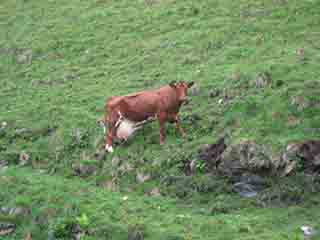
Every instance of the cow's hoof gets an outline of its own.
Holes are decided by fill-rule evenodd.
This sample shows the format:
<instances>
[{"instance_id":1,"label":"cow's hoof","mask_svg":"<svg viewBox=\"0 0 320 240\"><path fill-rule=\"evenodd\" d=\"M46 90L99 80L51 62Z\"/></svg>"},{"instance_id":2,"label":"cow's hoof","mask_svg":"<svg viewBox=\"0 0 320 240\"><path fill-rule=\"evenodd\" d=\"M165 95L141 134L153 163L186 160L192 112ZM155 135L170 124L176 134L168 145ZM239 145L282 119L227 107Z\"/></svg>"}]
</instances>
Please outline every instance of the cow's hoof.
<instances>
[{"instance_id":1,"label":"cow's hoof","mask_svg":"<svg viewBox=\"0 0 320 240\"><path fill-rule=\"evenodd\" d=\"M108 151L110 153L114 152L113 151L113 147L109 145L106 145L105 147L106 151Z\"/></svg>"}]
</instances>

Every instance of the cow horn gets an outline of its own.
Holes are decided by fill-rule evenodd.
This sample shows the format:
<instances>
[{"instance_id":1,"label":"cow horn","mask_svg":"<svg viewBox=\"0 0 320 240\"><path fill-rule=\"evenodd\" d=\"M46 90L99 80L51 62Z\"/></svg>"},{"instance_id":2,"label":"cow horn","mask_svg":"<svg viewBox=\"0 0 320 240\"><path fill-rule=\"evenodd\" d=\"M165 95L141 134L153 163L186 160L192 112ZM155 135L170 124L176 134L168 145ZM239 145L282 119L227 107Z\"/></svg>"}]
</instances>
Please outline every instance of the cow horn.
<instances>
[{"instance_id":1,"label":"cow horn","mask_svg":"<svg viewBox=\"0 0 320 240\"><path fill-rule=\"evenodd\" d=\"M176 81L173 81L169 83L169 86L174 88L175 87L176 87L175 83L176 85Z\"/></svg>"},{"instance_id":2,"label":"cow horn","mask_svg":"<svg viewBox=\"0 0 320 240\"><path fill-rule=\"evenodd\" d=\"M192 87L194 84L193 80L192 82L189 82L188 84L188 88Z\"/></svg>"}]
</instances>

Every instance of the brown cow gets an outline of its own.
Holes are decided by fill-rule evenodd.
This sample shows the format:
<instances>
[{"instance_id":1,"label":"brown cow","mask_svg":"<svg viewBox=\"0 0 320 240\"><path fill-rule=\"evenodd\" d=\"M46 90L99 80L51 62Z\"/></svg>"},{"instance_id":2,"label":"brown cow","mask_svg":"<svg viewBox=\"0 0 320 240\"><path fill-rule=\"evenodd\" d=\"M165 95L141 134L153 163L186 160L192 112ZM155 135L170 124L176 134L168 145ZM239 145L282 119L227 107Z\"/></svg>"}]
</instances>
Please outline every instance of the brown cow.
<instances>
[{"instance_id":1,"label":"brown cow","mask_svg":"<svg viewBox=\"0 0 320 240\"><path fill-rule=\"evenodd\" d=\"M189 83L181 81L177 83L173 82L158 89L152 90L148 90L128 95L111 97L106 103L106 111L104 123L108 125L108 130L106 134L106 142L105 149L109 152L113 152L113 148L112 146L114 138L122 139L126 140L134 131L138 129L147 122L158 119L160 127L160 144L163 144L165 139L165 131L164 126L167 121L174 123L183 137L185 134L184 130L180 126L178 114L180 108L183 103L187 101L187 90L195 83L191 82Z\"/></svg>"}]
</instances>

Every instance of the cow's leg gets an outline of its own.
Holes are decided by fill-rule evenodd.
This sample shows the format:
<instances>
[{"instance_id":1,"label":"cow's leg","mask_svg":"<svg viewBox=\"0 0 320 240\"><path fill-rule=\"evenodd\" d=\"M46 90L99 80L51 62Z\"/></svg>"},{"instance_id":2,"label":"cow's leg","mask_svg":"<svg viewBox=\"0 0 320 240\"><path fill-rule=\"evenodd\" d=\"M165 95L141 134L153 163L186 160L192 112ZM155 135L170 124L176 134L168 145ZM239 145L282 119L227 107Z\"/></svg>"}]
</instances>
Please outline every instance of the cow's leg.
<instances>
[{"instance_id":1,"label":"cow's leg","mask_svg":"<svg viewBox=\"0 0 320 240\"><path fill-rule=\"evenodd\" d=\"M176 114L174 117L174 119L176 127L179 131L182 137L185 137L186 134L182 127L181 128L179 116Z\"/></svg>"},{"instance_id":2,"label":"cow's leg","mask_svg":"<svg viewBox=\"0 0 320 240\"><path fill-rule=\"evenodd\" d=\"M106 136L106 141L105 150L111 153L113 152L113 146L112 148L113 141L114 135L115 137L114 130L113 128L109 128L108 130L108 134Z\"/></svg>"},{"instance_id":3,"label":"cow's leg","mask_svg":"<svg viewBox=\"0 0 320 240\"><path fill-rule=\"evenodd\" d=\"M163 145L165 140L165 128L166 116L167 118L166 113L162 112L161 111L158 115L158 119L160 128L160 145Z\"/></svg>"},{"instance_id":4,"label":"cow's leg","mask_svg":"<svg viewBox=\"0 0 320 240\"><path fill-rule=\"evenodd\" d=\"M105 147L106 151L111 152L113 152L113 148L112 146L114 137L116 136L116 127L117 122L120 117L118 113L115 111L110 110L109 113L109 115L106 114L105 119L106 122L108 122L108 133L107 131L105 142L106 142Z\"/></svg>"}]
</instances>

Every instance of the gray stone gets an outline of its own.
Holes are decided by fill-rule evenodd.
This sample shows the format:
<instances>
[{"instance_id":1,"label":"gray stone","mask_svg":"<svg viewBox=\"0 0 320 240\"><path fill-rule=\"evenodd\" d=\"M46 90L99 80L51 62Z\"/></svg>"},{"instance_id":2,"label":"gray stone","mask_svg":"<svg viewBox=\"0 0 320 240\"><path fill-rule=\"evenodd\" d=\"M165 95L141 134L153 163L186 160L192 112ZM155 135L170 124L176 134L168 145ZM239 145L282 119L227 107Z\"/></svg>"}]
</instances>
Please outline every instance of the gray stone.
<instances>
[{"instance_id":1,"label":"gray stone","mask_svg":"<svg viewBox=\"0 0 320 240\"><path fill-rule=\"evenodd\" d=\"M12 208L9 213L11 215L19 216L22 217L26 217L30 215L31 213L31 209L26 207L15 207L17 208Z\"/></svg>"},{"instance_id":2,"label":"gray stone","mask_svg":"<svg viewBox=\"0 0 320 240\"><path fill-rule=\"evenodd\" d=\"M299 111L302 111L310 107L311 107L312 104L311 101L304 96L299 95L297 96L293 96L291 99L291 104L296 106Z\"/></svg>"},{"instance_id":3,"label":"gray stone","mask_svg":"<svg viewBox=\"0 0 320 240\"><path fill-rule=\"evenodd\" d=\"M153 188L149 194L151 196L161 196L161 193L159 188L158 187L154 187L156 188Z\"/></svg>"},{"instance_id":4,"label":"gray stone","mask_svg":"<svg viewBox=\"0 0 320 240\"><path fill-rule=\"evenodd\" d=\"M287 175L297 169L298 163L303 164L304 171L309 172L320 172L320 140L308 140L303 142L297 143L293 143L289 144L283 152L278 163L275 167L279 170L282 169L282 175Z\"/></svg>"},{"instance_id":5,"label":"gray stone","mask_svg":"<svg viewBox=\"0 0 320 240\"><path fill-rule=\"evenodd\" d=\"M193 161L192 159L189 165L189 168L191 173L194 173L196 169L196 165L197 159L193 159Z\"/></svg>"},{"instance_id":6,"label":"gray stone","mask_svg":"<svg viewBox=\"0 0 320 240\"><path fill-rule=\"evenodd\" d=\"M214 89L209 92L209 97L211 98L218 97L221 93L222 92L218 89Z\"/></svg>"},{"instance_id":7,"label":"gray stone","mask_svg":"<svg viewBox=\"0 0 320 240\"><path fill-rule=\"evenodd\" d=\"M16 56L16 59L19 64L31 64L33 56L33 53L31 49L26 49L24 50L19 50Z\"/></svg>"},{"instance_id":8,"label":"gray stone","mask_svg":"<svg viewBox=\"0 0 320 240\"><path fill-rule=\"evenodd\" d=\"M254 186L248 183L242 182L238 182L233 185L233 190L238 193L239 193L240 196L244 197L248 197L248 198L257 196L258 194L258 192L256 191Z\"/></svg>"},{"instance_id":9,"label":"gray stone","mask_svg":"<svg viewBox=\"0 0 320 240\"><path fill-rule=\"evenodd\" d=\"M0 223L0 236L3 236L8 235L14 232L16 228L16 225L12 223Z\"/></svg>"},{"instance_id":10,"label":"gray stone","mask_svg":"<svg viewBox=\"0 0 320 240\"><path fill-rule=\"evenodd\" d=\"M128 230L128 240L144 240L144 226L136 225L132 226L130 226Z\"/></svg>"},{"instance_id":11,"label":"gray stone","mask_svg":"<svg viewBox=\"0 0 320 240\"><path fill-rule=\"evenodd\" d=\"M260 73L255 81L255 86L258 88L264 88L271 84L272 80L271 78L271 74L268 72L262 72L264 73Z\"/></svg>"},{"instance_id":12,"label":"gray stone","mask_svg":"<svg viewBox=\"0 0 320 240\"><path fill-rule=\"evenodd\" d=\"M260 174L260 173L264 174L270 172L272 168L272 155L270 150L265 146L259 145L254 142L250 141L244 141L244 142L234 145L229 146L222 154L220 163L218 167L219 171L224 174L231 177L238 175L239 176L245 173L253 173Z\"/></svg>"},{"instance_id":13,"label":"gray stone","mask_svg":"<svg viewBox=\"0 0 320 240\"><path fill-rule=\"evenodd\" d=\"M303 231L304 237L304 239L316 239L316 237L319 237L319 232L312 227L310 226L301 226L301 228L299 228Z\"/></svg>"},{"instance_id":14,"label":"gray stone","mask_svg":"<svg viewBox=\"0 0 320 240\"><path fill-rule=\"evenodd\" d=\"M3 170L7 168L8 166L8 161L4 160L0 160L0 170Z\"/></svg>"},{"instance_id":15,"label":"gray stone","mask_svg":"<svg viewBox=\"0 0 320 240\"><path fill-rule=\"evenodd\" d=\"M195 83L188 91L189 95L192 96L197 96L199 95L201 90L198 84Z\"/></svg>"},{"instance_id":16,"label":"gray stone","mask_svg":"<svg viewBox=\"0 0 320 240\"><path fill-rule=\"evenodd\" d=\"M92 164L85 164L79 163L81 164L73 164L72 166L75 175L84 177L88 176L93 175L95 174L97 170L97 166L96 166Z\"/></svg>"},{"instance_id":17,"label":"gray stone","mask_svg":"<svg viewBox=\"0 0 320 240\"><path fill-rule=\"evenodd\" d=\"M137 173L136 179L138 183L144 183L146 181L151 179L151 176L149 174Z\"/></svg>"},{"instance_id":18,"label":"gray stone","mask_svg":"<svg viewBox=\"0 0 320 240\"><path fill-rule=\"evenodd\" d=\"M19 156L19 164L20 166L24 166L28 164L30 159L30 155L24 151L22 151Z\"/></svg>"}]
</instances>

